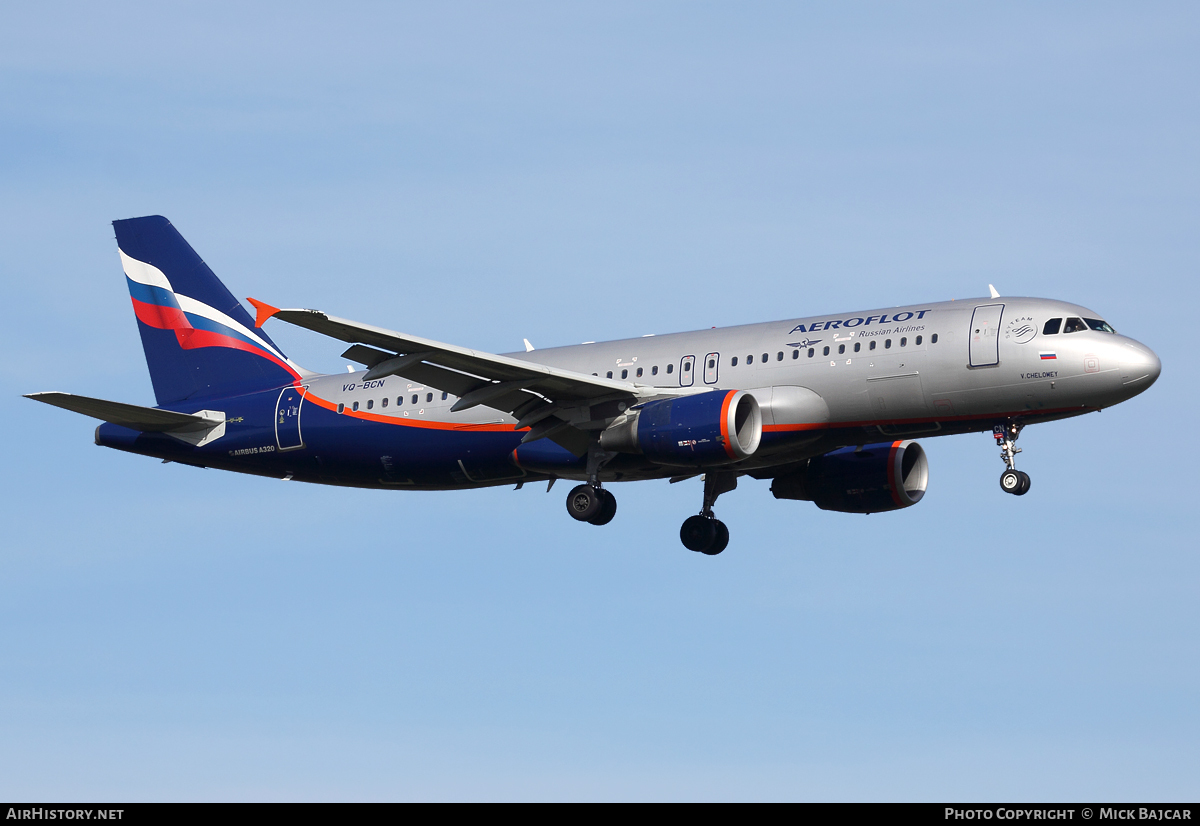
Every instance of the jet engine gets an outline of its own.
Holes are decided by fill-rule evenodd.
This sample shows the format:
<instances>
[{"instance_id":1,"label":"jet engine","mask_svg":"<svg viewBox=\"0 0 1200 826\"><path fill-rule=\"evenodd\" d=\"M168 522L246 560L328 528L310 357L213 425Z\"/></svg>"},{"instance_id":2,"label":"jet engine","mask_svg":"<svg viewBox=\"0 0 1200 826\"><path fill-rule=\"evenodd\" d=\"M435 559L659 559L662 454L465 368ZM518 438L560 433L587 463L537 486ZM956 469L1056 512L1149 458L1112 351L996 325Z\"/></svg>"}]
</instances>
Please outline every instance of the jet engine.
<instances>
[{"instance_id":1,"label":"jet engine","mask_svg":"<svg viewBox=\"0 0 1200 826\"><path fill-rule=\"evenodd\" d=\"M802 470L775 478L771 488L775 498L813 501L821 509L851 513L877 513L909 507L921 500L928 485L928 459L920 445L912 441L895 441L854 447L845 447L811 459Z\"/></svg>"},{"instance_id":2,"label":"jet engine","mask_svg":"<svg viewBox=\"0 0 1200 826\"><path fill-rule=\"evenodd\" d=\"M758 449L762 434L762 416L757 400L747 391L705 392L683 397L649 402L627 411L600 434L600 444L606 450L644 455L648 459L660 465L697 467L727 464L749 457Z\"/></svg>"}]
</instances>

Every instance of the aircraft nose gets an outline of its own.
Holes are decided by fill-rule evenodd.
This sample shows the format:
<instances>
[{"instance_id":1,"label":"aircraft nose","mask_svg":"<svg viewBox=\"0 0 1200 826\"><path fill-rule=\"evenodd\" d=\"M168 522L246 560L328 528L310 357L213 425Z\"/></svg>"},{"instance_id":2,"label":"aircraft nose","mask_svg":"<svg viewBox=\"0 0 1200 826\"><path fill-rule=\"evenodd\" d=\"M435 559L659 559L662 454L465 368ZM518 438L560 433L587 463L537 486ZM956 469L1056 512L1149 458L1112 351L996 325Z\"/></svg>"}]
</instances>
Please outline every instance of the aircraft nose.
<instances>
[{"instance_id":1,"label":"aircraft nose","mask_svg":"<svg viewBox=\"0 0 1200 826\"><path fill-rule=\"evenodd\" d=\"M1136 392L1140 392L1146 389L1156 381L1161 372L1161 362L1157 355L1149 348L1139 343L1133 342L1127 342L1123 344L1120 362L1122 381L1123 385Z\"/></svg>"}]
</instances>

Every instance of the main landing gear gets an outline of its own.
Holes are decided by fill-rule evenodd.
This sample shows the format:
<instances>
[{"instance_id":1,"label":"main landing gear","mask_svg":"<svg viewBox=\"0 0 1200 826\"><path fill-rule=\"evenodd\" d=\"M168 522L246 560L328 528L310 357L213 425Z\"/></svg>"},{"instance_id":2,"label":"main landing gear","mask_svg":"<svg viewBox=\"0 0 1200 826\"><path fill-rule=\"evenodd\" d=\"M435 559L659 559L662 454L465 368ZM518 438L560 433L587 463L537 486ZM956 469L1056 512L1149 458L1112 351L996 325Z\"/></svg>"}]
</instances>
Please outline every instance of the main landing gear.
<instances>
[{"instance_id":1,"label":"main landing gear","mask_svg":"<svg viewBox=\"0 0 1200 826\"><path fill-rule=\"evenodd\" d=\"M587 474L588 482L577 486L570 491L566 500L566 508L573 519L595 525L605 525L613 519L617 510L617 503L614 495L600 486L599 471L603 465L617 454L603 451L598 444L593 444L589 450L587 462Z\"/></svg>"},{"instance_id":2,"label":"main landing gear","mask_svg":"<svg viewBox=\"0 0 1200 826\"><path fill-rule=\"evenodd\" d=\"M702 511L684 521L680 531L681 543L690 550L710 555L718 555L727 547L729 540L729 531L724 523L715 518L712 507L719 495L734 489L737 484L737 476L733 473L720 473L708 472L704 478L704 495Z\"/></svg>"},{"instance_id":3,"label":"main landing gear","mask_svg":"<svg viewBox=\"0 0 1200 826\"><path fill-rule=\"evenodd\" d=\"M610 491L588 484L581 484L572 489L567 496L566 505L569 514L576 520L596 525L604 525L611 521L616 514L617 504L615 497Z\"/></svg>"},{"instance_id":4,"label":"main landing gear","mask_svg":"<svg viewBox=\"0 0 1200 826\"><path fill-rule=\"evenodd\" d=\"M1006 424L993 426L993 436L998 447L1001 447L1001 457L1007 468L1000 477L1000 487L1007 493L1015 495L1023 495L1030 489L1031 481L1029 475L1015 468L1015 454L1022 452L1015 444L1024 425L1017 422L1010 421Z\"/></svg>"}]
</instances>

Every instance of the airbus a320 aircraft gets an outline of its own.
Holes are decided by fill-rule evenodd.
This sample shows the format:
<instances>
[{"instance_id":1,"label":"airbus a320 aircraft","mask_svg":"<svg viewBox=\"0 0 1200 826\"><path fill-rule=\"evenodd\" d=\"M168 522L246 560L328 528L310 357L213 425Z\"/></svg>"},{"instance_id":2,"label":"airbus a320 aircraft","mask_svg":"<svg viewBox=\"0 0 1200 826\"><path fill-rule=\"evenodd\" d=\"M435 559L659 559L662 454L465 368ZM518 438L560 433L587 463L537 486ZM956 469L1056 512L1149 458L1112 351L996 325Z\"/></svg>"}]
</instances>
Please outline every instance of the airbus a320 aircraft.
<instances>
[{"instance_id":1,"label":"airbus a320 aircraft","mask_svg":"<svg viewBox=\"0 0 1200 826\"><path fill-rule=\"evenodd\" d=\"M1002 452L1001 489L1019 496L1030 490L1030 477L1016 468L1017 440L1024 426L1098 411L1142 393L1160 376L1161 362L1148 347L1117 333L1098 313L1070 303L1044 299L999 297L923 304L540 350L494 355L303 309L279 309L252 298L253 319L165 217L154 216L114 221L116 238L156 397L154 408L52 392L28 397L103 420L95 433L96 444L185 464L299 481L371 488L443 490L565 479L580 483L567 494L566 509L575 520L604 526L618 510L608 483L704 476L701 512L685 520L679 535L686 548L714 556L726 548L730 532L713 514L713 504L744 475L771 480L774 498L811 501L824 510L870 514L909 507L922 500L929 478L926 454L910 437L991 431ZM272 317L351 344L342 355L367 369L321 376L292 363L261 328Z\"/></svg>"}]
</instances>

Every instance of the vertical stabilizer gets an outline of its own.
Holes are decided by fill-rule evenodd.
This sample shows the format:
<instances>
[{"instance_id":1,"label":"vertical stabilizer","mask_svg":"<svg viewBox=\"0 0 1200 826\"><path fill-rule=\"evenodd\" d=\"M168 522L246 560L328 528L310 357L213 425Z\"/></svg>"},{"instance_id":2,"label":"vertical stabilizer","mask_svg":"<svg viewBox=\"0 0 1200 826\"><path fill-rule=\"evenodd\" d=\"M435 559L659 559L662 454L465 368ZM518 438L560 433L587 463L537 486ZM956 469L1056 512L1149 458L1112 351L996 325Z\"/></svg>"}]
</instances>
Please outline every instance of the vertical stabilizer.
<instances>
[{"instance_id":1,"label":"vertical stabilizer","mask_svg":"<svg viewBox=\"0 0 1200 826\"><path fill-rule=\"evenodd\" d=\"M113 221L122 266L125 273L157 401L161 405L188 399L236 394L291 384L300 378L299 371L261 329L256 329L252 318L166 218L153 216Z\"/></svg>"}]
</instances>

